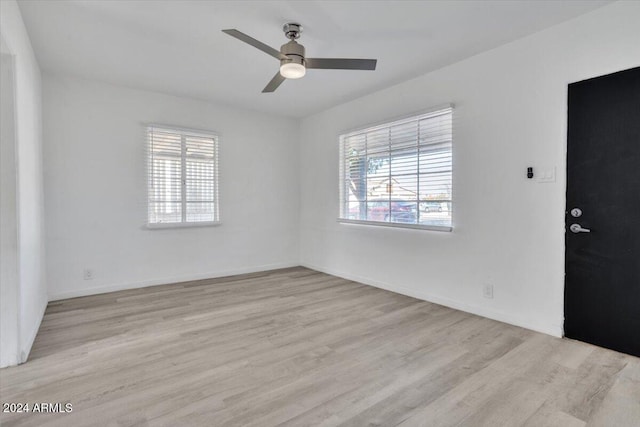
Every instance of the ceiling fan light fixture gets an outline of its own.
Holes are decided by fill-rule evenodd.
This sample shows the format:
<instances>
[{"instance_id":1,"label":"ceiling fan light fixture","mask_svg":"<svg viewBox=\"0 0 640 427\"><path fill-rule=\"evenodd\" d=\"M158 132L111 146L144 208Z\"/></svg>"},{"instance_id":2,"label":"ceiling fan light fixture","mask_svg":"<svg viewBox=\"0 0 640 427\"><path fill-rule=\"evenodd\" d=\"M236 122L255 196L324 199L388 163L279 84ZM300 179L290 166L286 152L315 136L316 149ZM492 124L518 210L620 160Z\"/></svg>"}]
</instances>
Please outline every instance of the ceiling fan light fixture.
<instances>
[{"instance_id":1,"label":"ceiling fan light fixture","mask_svg":"<svg viewBox=\"0 0 640 427\"><path fill-rule=\"evenodd\" d=\"M280 74L284 77L290 79L295 79L302 78L306 73L306 67L301 64L293 62L289 62L281 65L280 68Z\"/></svg>"}]
</instances>

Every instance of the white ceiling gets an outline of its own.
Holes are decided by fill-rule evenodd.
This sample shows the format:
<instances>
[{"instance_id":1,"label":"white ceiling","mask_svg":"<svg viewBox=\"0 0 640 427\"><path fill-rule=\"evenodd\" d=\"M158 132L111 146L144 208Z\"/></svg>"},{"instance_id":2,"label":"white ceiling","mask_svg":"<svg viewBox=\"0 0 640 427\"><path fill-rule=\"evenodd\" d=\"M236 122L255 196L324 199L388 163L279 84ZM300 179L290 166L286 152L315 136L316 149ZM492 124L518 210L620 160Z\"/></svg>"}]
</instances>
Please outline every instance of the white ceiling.
<instances>
[{"instance_id":1,"label":"white ceiling","mask_svg":"<svg viewBox=\"0 0 640 427\"><path fill-rule=\"evenodd\" d=\"M219 103L295 117L302 117L414 77L551 26L604 5L607 1L270 1L61 1L19 1L20 8L40 65L45 70L160 92L214 101ZM274 94L262 94L261 90L278 70L278 60L223 33L222 29L235 28L276 48L287 41L281 29L282 23L298 21L305 27L300 42L304 44L310 57L333 57L378 58L377 71L310 70L303 79L286 81Z\"/></svg>"}]
</instances>

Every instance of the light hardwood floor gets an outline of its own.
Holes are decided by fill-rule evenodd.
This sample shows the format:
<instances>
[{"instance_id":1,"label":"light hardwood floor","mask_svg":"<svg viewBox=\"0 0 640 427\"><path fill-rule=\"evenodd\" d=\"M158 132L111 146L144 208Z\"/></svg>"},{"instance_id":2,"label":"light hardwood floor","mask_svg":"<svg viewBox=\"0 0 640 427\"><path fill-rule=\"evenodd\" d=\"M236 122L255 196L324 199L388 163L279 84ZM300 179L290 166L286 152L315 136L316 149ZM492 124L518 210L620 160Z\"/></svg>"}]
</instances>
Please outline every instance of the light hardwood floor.
<instances>
[{"instance_id":1,"label":"light hardwood floor","mask_svg":"<svg viewBox=\"0 0 640 427\"><path fill-rule=\"evenodd\" d=\"M21 366L0 370L0 394L2 402L72 402L73 412L65 414L0 414L2 426L269 426L398 426L640 426L640 359L579 342L559 339L303 268L276 271L146 288L60 301L49 304L29 361Z\"/></svg>"}]
</instances>

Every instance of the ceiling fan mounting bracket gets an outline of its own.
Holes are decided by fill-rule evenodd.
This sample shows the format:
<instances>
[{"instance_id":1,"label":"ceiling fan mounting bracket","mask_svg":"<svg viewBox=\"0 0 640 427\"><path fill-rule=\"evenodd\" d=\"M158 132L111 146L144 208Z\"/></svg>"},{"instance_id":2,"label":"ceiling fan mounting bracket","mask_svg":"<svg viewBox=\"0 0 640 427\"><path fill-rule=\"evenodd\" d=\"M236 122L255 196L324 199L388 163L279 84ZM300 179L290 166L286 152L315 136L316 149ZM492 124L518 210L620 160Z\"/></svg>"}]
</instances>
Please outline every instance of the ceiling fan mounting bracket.
<instances>
[{"instance_id":1,"label":"ceiling fan mounting bracket","mask_svg":"<svg viewBox=\"0 0 640 427\"><path fill-rule=\"evenodd\" d=\"M287 23L283 25L283 30L285 34L285 36L291 40L295 40L299 38L301 33L303 29L302 25L297 23Z\"/></svg>"}]
</instances>

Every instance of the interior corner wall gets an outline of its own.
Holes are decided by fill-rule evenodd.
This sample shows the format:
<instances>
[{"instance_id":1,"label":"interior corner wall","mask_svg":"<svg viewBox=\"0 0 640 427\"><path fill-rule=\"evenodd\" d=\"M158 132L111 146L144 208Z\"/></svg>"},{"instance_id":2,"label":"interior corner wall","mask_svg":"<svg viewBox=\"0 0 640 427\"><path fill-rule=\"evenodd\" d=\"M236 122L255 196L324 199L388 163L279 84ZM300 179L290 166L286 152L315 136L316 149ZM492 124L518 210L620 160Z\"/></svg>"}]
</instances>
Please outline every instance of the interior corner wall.
<instances>
[{"instance_id":1,"label":"interior corner wall","mask_svg":"<svg viewBox=\"0 0 640 427\"><path fill-rule=\"evenodd\" d=\"M2 37L2 52L0 56L0 202L0 367L15 365L19 363L19 339L18 335L19 301L17 249L17 213L15 151L15 130L14 71L13 57L8 52Z\"/></svg>"},{"instance_id":2,"label":"interior corner wall","mask_svg":"<svg viewBox=\"0 0 640 427\"><path fill-rule=\"evenodd\" d=\"M309 117L302 122L300 143L301 187L301 263L312 268L557 336L563 333L564 237L567 89L569 83L640 65L638 42L640 38L640 2L617 2L559 25L414 79ZM454 103L453 182L453 233L340 224L335 221L338 215L338 135L344 131L387 120L450 102ZM552 183L541 183L525 178L528 165L537 171L556 168L556 180ZM483 299L483 284L494 285L494 299Z\"/></svg>"},{"instance_id":3,"label":"interior corner wall","mask_svg":"<svg viewBox=\"0 0 640 427\"><path fill-rule=\"evenodd\" d=\"M45 147L45 190L47 214L47 268L51 300L152 285L215 277L299 265L298 124L296 120L179 97L44 73L43 84ZM189 228L146 229L146 124L151 123L213 131L220 135L219 160L221 225ZM93 279L84 281L84 269L92 269Z\"/></svg>"},{"instance_id":4,"label":"interior corner wall","mask_svg":"<svg viewBox=\"0 0 640 427\"><path fill-rule=\"evenodd\" d=\"M17 263L15 282L1 285L14 287L17 307L16 346L20 354L6 359L8 365L26 361L41 322L47 302L47 291L45 273L44 206L42 164L42 126L41 77L39 68L17 4L14 0L2 0L0 4L0 29L5 48L12 57L14 78L14 95L9 93L1 96L14 96L14 127L13 132L15 148L15 216L16 238L15 254L11 254ZM11 209L11 206L3 206L1 210ZM7 142L3 139L3 145Z\"/></svg>"}]
</instances>

